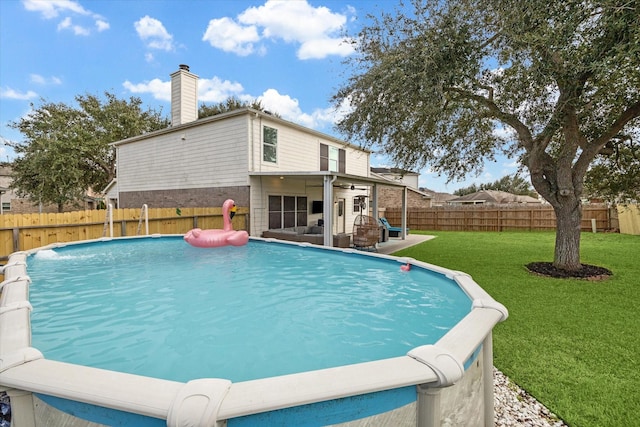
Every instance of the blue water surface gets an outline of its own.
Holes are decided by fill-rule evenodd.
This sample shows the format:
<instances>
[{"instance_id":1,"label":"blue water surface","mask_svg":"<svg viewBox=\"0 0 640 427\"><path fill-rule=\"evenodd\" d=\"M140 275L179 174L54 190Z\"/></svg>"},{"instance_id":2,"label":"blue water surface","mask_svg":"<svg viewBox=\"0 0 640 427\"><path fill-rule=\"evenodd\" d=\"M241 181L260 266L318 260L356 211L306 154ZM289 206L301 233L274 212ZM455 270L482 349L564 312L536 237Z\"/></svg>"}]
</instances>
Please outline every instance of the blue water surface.
<instances>
[{"instance_id":1,"label":"blue water surface","mask_svg":"<svg viewBox=\"0 0 640 427\"><path fill-rule=\"evenodd\" d=\"M434 343L470 311L472 302L455 283L438 273L415 267L408 272L401 271L399 261L376 259L357 253L346 253L251 240L246 246L204 249L191 247L178 237L142 239L128 239L75 245L39 252L28 257L27 271L31 278L30 299L34 309L32 313L32 344L49 359L178 381L209 377L242 381L368 361L404 355L415 346Z\"/></svg>"}]
</instances>

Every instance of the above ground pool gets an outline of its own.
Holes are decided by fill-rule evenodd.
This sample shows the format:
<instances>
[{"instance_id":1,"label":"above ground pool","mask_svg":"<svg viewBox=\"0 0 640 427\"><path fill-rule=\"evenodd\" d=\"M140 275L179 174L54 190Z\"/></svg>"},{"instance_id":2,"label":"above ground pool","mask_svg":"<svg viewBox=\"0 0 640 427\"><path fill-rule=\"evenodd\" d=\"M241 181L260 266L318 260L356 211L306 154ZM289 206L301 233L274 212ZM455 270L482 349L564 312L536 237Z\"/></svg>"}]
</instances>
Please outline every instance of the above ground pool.
<instances>
[{"instance_id":1,"label":"above ground pool","mask_svg":"<svg viewBox=\"0 0 640 427\"><path fill-rule=\"evenodd\" d=\"M213 425L225 419L228 426L356 424L360 421L398 425L440 425L441 420L459 420L465 425L489 425L493 420L491 328L508 313L467 275L413 260L363 252L253 238L247 245L203 249L187 245L179 235L135 238L103 239L41 248L13 254L4 268L0 306L0 387L8 389L13 414L30 414L34 427L53 410L105 425L157 426Z\"/></svg>"}]
</instances>

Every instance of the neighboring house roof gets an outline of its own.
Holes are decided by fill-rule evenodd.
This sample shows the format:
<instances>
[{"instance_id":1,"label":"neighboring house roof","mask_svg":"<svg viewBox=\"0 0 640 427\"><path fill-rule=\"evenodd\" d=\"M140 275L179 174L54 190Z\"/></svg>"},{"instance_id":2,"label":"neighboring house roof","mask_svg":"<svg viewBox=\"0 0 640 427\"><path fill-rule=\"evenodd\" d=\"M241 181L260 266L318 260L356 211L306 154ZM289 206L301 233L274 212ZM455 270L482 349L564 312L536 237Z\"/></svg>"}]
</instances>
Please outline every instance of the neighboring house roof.
<instances>
[{"instance_id":1,"label":"neighboring house roof","mask_svg":"<svg viewBox=\"0 0 640 427\"><path fill-rule=\"evenodd\" d=\"M109 184L102 190L102 194L106 196L107 196L110 191L116 189L117 179L116 177L109 182Z\"/></svg>"},{"instance_id":2,"label":"neighboring house roof","mask_svg":"<svg viewBox=\"0 0 640 427\"><path fill-rule=\"evenodd\" d=\"M480 190L480 191L456 198L452 199L447 202L449 204L523 204L538 204L542 203L538 199L524 195L518 195L506 192L494 190Z\"/></svg>"},{"instance_id":3,"label":"neighboring house roof","mask_svg":"<svg viewBox=\"0 0 640 427\"><path fill-rule=\"evenodd\" d=\"M433 206L438 206L446 204L447 201L458 198L458 197L449 193L441 192L437 192L433 190L426 188L420 188L425 193L431 195L432 203Z\"/></svg>"}]
</instances>

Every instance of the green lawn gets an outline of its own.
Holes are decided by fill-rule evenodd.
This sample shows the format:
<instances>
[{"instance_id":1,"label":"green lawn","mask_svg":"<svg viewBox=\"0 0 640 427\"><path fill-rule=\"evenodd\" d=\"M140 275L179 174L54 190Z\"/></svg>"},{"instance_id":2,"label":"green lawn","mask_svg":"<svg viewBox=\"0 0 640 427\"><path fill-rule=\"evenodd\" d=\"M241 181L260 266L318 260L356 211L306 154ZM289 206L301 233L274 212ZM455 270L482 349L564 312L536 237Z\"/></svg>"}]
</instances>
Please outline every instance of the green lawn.
<instances>
[{"instance_id":1,"label":"green lawn","mask_svg":"<svg viewBox=\"0 0 640 427\"><path fill-rule=\"evenodd\" d=\"M609 280L597 282L568 279L550 279L531 275L523 266L531 261L553 261L555 233L504 232L500 233L476 232L416 232L438 236L436 238L393 254L409 257L471 274L476 282L509 309L509 318L494 329L494 364L512 380L535 397L572 427L640 426L640 310L640 236L582 233L581 262L606 267L615 274Z\"/></svg>"}]
</instances>

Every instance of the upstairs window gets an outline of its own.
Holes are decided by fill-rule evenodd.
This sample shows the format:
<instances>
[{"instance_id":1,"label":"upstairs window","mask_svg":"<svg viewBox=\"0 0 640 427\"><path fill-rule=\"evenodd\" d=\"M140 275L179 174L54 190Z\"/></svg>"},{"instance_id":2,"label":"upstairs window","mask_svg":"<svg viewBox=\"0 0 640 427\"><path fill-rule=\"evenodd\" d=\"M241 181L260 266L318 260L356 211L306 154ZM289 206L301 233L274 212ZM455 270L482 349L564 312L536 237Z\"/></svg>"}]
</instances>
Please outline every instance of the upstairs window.
<instances>
[{"instance_id":1,"label":"upstairs window","mask_svg":"<svg viewBox=\"0 0 640 427\"><path fill-rule=\"evenodd\" d=\"M263 128L263 161L271 163L277 163L277 129L265 126Z\"/></svg>"},{"instance_id":2,"label":"upstairs window","mask_svg":"<svg viewBox=\"0 0 640 427\"><path fill-rule=\"evenodd\" d=\"M320 170L334 172L345 173L346 169L346 150L324 144L320 144Z\"/></svg>"}]
</instances>

